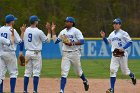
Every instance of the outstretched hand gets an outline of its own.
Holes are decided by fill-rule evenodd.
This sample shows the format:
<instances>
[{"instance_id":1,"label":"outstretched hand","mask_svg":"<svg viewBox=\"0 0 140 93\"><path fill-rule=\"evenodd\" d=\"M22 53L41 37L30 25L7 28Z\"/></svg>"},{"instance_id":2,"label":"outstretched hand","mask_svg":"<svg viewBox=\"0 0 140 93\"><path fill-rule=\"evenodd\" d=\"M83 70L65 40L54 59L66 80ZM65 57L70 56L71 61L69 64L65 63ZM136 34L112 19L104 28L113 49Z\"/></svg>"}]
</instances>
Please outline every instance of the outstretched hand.
<instances>
[{"instance_id":1,"label":"outstretched hand","mask_svg":"<svg viewBox=\"0 0 140 93\"><path fill-rule=\"evenodd\" d=\"M27 27L26 28L26 24L24 24L20 27L21 33L24 33Z\"/></svg>"},{"instance_id":2,"label":"outstretched hand","mask_svg":"<svg viewBox=\"0 0 140 93\"><path fill-rule=\"evenodd\" d=\"M101 30L100 34L103 39L105 36L105 32Z\"/></svg>"},{"instance_id":3,"label":"outstretched hand","mask_svg":"<svg viewBox=\"0 0 140 93\"><path fill-rule=\"evenodd\" d=\"M46 27L48 31L48 33L51 33L51 30L53 35L55 34L55 30L56 26L53 21L51 25L49 22L46 22Z\"/></svg>"},{"instance_id":4,"label":"outstretched hand","mask_svg":"<svg viewBox=\"0 0 140 93\"><path fill-rule=\"evenodd\" d=\"M26 28L26 24L24 24L20 27L21 33L21 38L23 41L24 33L25 31L27 27Z\"/></svg>"},{"instance_id":5,"label":"outstretched hand","mask_svg":"<svg viewBox=\"0 0 140 93\"><path fill-rule=\"evenodd\" d=\"M55 26L54 22L52 22L51 30L54 31L55 31L56 25Z\"/></svg>"},{"instance_id":6,"label":"outstretched hand","mask_svg":"<svg viewBox=\"0 0 140 93\"><path fill-rule=\"evenodd\" d=\"M46 22L46 27L49 33L51 33L51 24L48 22Z\"/></svg>"}]
</instances>

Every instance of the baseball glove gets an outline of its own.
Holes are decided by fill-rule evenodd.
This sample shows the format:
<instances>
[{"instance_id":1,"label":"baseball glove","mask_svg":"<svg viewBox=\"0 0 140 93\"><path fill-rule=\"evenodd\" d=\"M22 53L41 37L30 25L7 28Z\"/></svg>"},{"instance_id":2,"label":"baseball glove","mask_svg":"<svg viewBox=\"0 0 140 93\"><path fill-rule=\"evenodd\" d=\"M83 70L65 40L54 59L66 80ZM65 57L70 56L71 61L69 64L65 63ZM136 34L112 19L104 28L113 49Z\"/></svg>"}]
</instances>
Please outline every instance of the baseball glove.
<instances>
[{"instance_id":1,"label":"baseball glove","mask_svg":"<svg viewBox=\"0 0 140 93\"><path fill-rule=\"evenodd\" d=\"M61 35L62 42L65 43L70 43L71 42L69 38L65 35Z\"/></svg>"},{"instance_id":2,"label":"baseball glove","mask_svg":"<svg viewBox=\"0 0 140 93\"><path fill-rule=\"evenodd\" d=\"M115 48L113 52L113 56L117 57L121 57L124 56L124 51L120 51L120 49Z\"/></svg>"},{"instance_id":3,"label":"baseball glove","mask_svg":"<svg viewBox=\"0 0 140 93\"><path fill-rule=\"evenodd\" d=\"M18 64L21 66L25 66L25 57L22 55L21 54L18 58Z\"/></svg>"}]
</instances>

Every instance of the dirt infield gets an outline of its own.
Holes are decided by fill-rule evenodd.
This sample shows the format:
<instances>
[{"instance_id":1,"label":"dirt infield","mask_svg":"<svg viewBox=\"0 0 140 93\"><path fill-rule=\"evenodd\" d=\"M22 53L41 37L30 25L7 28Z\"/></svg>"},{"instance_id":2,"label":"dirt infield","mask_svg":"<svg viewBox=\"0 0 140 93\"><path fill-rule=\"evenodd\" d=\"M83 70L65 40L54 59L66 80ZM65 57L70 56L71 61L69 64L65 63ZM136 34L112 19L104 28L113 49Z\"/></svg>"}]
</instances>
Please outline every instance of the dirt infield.
<instances>
[{"instance_id":1,"label":"dirt infield","mask_svg":"<svg viewBox=\"0 0 140 93\"><path fill-rule=\"evenodd\" d=\"M69 78L67 80L67 84L65 89L65 93L105 93L106 89L110 88L109 87L109 79L88 79L89 81L90 87L88 92L85 92L83 86L81 79L77 79ZM59 79L57 78L41 78L39 84L39 89L38 87L39 93L59 93ZM121 79L117 80L116 82L115 93L140 93L140 80L137 80L138 82L136 86L134 86L131 82L131 80ZM17 80L16 89L16 93L22 93L23 91L23 78L18 78ZM9 85L9 79L5 79L4 84L4 90L6 93L10 90ZM32 93L33 88L32 87L32 79L30 79L29 86L28 91L29 89L29 93Z\"/></svg>"}]
</instances>

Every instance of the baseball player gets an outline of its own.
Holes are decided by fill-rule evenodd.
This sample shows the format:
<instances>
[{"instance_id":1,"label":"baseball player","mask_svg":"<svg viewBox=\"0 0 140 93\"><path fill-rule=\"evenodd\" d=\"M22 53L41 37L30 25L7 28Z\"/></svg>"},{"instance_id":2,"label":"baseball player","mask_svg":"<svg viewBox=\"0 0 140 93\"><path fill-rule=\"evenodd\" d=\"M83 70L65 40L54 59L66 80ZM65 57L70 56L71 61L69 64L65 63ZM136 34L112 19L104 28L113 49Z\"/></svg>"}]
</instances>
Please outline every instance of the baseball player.
<instances>
[{"instance_id":1,"label":"baseball player","mask_svg":"<svg viewBox=\"0 0 140 93\"><path fill-rule=\"evenodd\" d=\"M10 76L10 81L11 93L15 93L16 77L17 79L18 72L17 61L15 52L16 50L17 45L21 42L21 39L19 35L15 29L13 29L14 23L16 19L17 21L17 18L13 17L15 16L10 14L6 16L5 19L6 25L1 27L0 30L0 34L1 36L7 38L5 39L11 40L11 36L12 34L11 29L15 30L13 31L14 35L14 44L9 46L3 45L2 46L3 53L1 55L1 60L0 65L2 65L2 69L1 67L2 70L1 70L3 74L2 73L2 77L1 75L2 82L0 86L0 93L3 93L3 81L5 77L6 72L8 69Z\"/></svg>"},{"instance_id":2,"label":"baseball player","mask_svg":"<svg viewBox=\"0 0 140 93\"><path fill-rule=\"evenodd\" d=\"M119 67L120 65L121 71L124 73L122 74L129 75L132 80L132 82L135 86L136 82L136 79L134 73L131 72L128 67L128 57L127 48L131 46L132 45L132 41L128 33L121 29L121 26L122 22L120 18L116 18L113 22L114 31L112 32L111 33L107 39L105 36L105 32L101 31L100 33L105 43L108 44L110 43L111 45L112 56L111 60L110 69L110 89L107 90L106 93L114 93L114 88L116 79L116 75ZM115 56L118 54L116 53L115 52L116 48L119 52L123 53L122 57L121 55L119 56Z\"/></svg>"},{"instance_id":3,"label":"baseball player","mask_svg":"<svg viewBox=\"0 0 140 93\"><path fill-rule=\"evenodd\" d=\"M43 31L37 28L38 22L39 21L41 20L35 15L31 16L30 16L29 20L31 25L25 30L23 40L24 40L24 44L26 52L25 56L26 62L25 70L24 79L24 93L27 93L28 92L27 87L28 89L29 76L30 78L33 72L33 89L34 87L33 93L37 93L38 84L39 80L40 73L42 68L42 59L41 55L42 45L43 42L47 42L49 43L51 38L51 34L50 25L46 24L46 28L48 29L48 35L46 36L43 32Z\"/></svg>"},{"instance_id":4,"label":"baseball player","mask_svg":"<svg viewBox=\"0 0 140 93\"><path fill-rule=\"evenodd\" d=\"M66 85L66 79L68 75L70 68L71 64L72 65L76 73L83 81L84 87L86 92L87 90L88 92L89 85L87 79L86 79L82 70L81 64L80 61L81 54L80 50L81 48L80 46L84 44L84 38L80 30L75 27L75 19L72 17L67 17L65 21L65 29L64 29L59 33L58 37L56 37L55 30L55 26L56 25L52 24L52 28L53 40L55 44L56 44L62 41L62 35L64 35L71 41L68 43L63 42L62 51L63 51L63 55L61 65L61 74L60 89L60 93L64 93L65 83Z\"/></svg>"},{"instance_id":5,"label":"baseball player","mask_svg":"<svg viewBox=\"0 0 140 93\"><path fill-rule=\"evenodd\" d=\"M0 70L1 72L0 72L0 88L2 88L2 89L0 89L1 90L3 89L1 85L1 83L3 83L3 80L2 80L2 74L4 73L2 72L3 70L2 68L3 68L3 65L2 65L3 63L1 63L1 56L3 51L2 48L3 45L11 46L10 45L14 44L14 29L11 28L11 32L13 33L11 34L11 40L5 38L0 36ZM0 92L1 92L1 91Z\"/></svg>"}]
</instances>

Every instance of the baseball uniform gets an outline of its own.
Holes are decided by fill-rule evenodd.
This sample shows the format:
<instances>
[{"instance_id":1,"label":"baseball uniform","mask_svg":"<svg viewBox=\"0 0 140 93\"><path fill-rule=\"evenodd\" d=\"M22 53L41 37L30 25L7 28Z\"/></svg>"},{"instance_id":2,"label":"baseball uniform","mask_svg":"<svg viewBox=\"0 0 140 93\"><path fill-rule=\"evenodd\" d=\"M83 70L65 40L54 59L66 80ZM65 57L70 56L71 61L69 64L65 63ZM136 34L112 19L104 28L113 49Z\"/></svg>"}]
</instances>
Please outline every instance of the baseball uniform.
<instances>
[{"instance_id":1,"label":"baseball uniform","mask_svg":"<svg viewBox=\"0 0 140 93\"><path fill-rule=\"evenodd\" d=\"M119 51L124 51L124 56L117 57L113 55L113 52L112 55L110 66L110 84L111 88L106 91L106 93L114 93L114 88L116 79L116 75L119 67L120 65L121 71L124 73L122 74L128 75L130 76L134 85L136 84L136 80L134 75L130 70L128 67L128 52L127 48L131 46L132 45L132 41L128 33L120 28L122 23L123 22L119 19L121 18L117 18L113 21L113 25L115 30L111 32L111 33L108 38L104 38L104 40L107 45L108 42L111 46L111 49L112 53L115 49L119 49Z\"/></svg>"},{"instance_id":2,"label":"baseball uniform","mask_svg":"<svg viewBox=\"0 0 140 93\"><path fill-rule=\"evenodd\" d=\"M64 35L71 41L72 45L69 45L65 43L62 44L62 50L63 52L61 66L61 79L60 84L61 82L60 87L60 93L64 93L65 83L66 85L66 79L68 75L70 68L71 65L73 67L75 72L77 75L78 76L83 80L83 84L84 84L85 91L88 91L89 86L88 82L83 73L80 60L81 54L81 45L84 44L84 38L80 30L75 27L74 28L75 23L75 19L72 17L67 17L66 20L65 19L67 25L73 23L73 26L68 28L69 27L67 27L60 32L56 40L54 39L53 39L55 43L60 43L58 42L62 41L62 37L60 36ZM78 42L80 42L80 44L75 44Z\"/></svg>"},{"instance_id":3,"label":"baseball uniform","mask_svg":"<svg viewBox=\"0 0 140 93\"><path fill-rule=\"evenodd\" d=\"M1 85L3 78L4 80L3 73L3 69L4 71L3 66L4 68L2 61L1 60L1 56L3 52L2 46L5 45L10 46L11 43L9 42L11 41L5 38L0 36L0 83Z\"/></svg>"},{"instance_id":4,"label":"baseball uniform","mask_svg":"<svg viewBox=\"0 0 140 93\"><path fill-rule=\"evenodd\" d=\"M7 69L10 75L10 81L11 89L11 93L14 93L15 86L16 82L16 80L18 73L18 68L16 55L15 53L17 45L21 42L20 36L19 35L15 29L14 30L14 38L15 36L14 44L9 46L5 45L2 45L2 48L3 52L1 56L1 64L2 68L1 68L3 73L1 77L3 80L5 77L5 75L7 71ZM11 26L4 26L0 28L0 34L3 38L4 37L9 40L11 39L11 34L12 34L10 30L11 28ZM3 91L1 88L0 91Z\"/></svg>"},{"instance_id":5,"label":"baseball uniform","mask_svg":"<svg viewBox=\"0 0 140 93\"><path fill-rule=\"evenodd\" d=\"M29 20L31 24L31 26L26 29L24 33L24 39L23 37L25 49L26 50L25 57L27 63L25 67L24 82L24 93L28 93L27 86L28 88L29 76L30 78L33 73L33 80L34 92L32 93L37 93L39 78L42 67L42 55L41 57L42 43L45 42L43 43L47 42L49 43L51 38L51 34L49 34L46 36L43 31L37 28L36 25L37 25L39 20L37 16L34 15L30 17ZM33 26L35 27L32 27Z\"/></svg>"}]
</instances>

